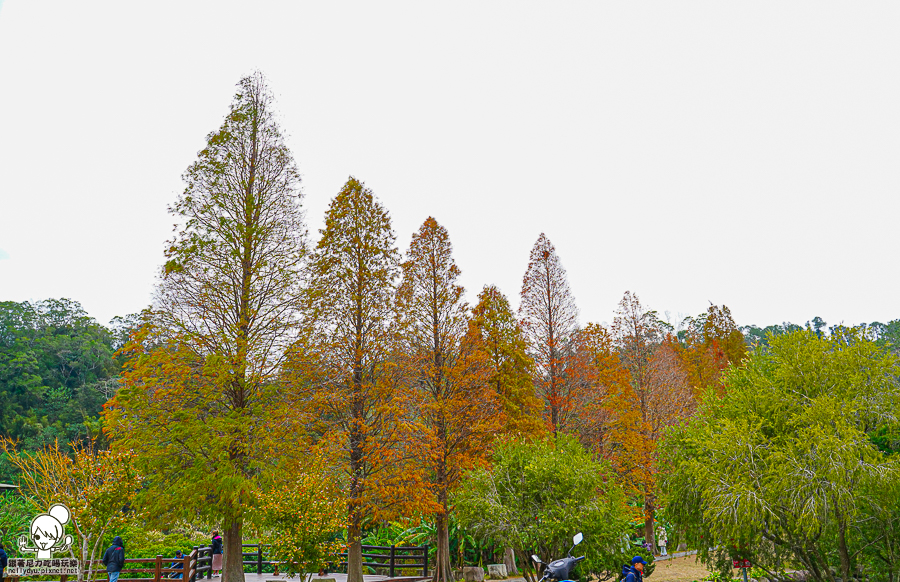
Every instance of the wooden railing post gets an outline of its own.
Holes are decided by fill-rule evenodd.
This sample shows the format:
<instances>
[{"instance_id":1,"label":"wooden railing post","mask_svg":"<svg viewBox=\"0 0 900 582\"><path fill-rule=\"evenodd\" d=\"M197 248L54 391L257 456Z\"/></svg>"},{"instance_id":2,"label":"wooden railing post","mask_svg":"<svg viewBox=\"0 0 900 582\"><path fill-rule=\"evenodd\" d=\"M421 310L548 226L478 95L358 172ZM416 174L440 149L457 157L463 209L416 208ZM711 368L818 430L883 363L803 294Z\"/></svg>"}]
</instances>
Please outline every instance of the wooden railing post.
<instances>
[{"instance_id":1,"label":"wooden railing post","mask_svg":"<svg viewBox=\"0 0 900 582\"><path fill-rule=\"evenodd\" d=\"M186 582L192 581L194 579L195 575L191 568L191 557L196 555L192 552L189 554L184 554L183 559L183 564L182 566L183 570L182 579ZM196 565L196 559L194 563Z\"/></svg>"},{"instance_id":2,"label":"wooden railing post","mask_svg":"<svg viewBox=\"0 0 900 582\"><path fill-rule=\"evenodd\" d=\"M423 572L422 576L427 578L428 574L428 543L423 546L424 555L423 562Z\"/></svg>"},{"instance_id":3,"label":"wooden railing post","mask_svg":"<svg viewBox=\"0 0 900 582\"><path fill-rule=\"evenodd\" d=\"M396 547L393 543L390 549L389 573L389 578L395 578L395 567Z\"/></svg>"},{"instance_id":4,"label":"wooden railing post","mask_svg":"<svg viewBox=\"0 0 900 582\"><path fill-rule=\"evenodd\" d=\"M262 576L263 571L262 548L262 543L256 545L258 549L257 556L257 574Z\"/></svg>"},{"instance_id":5,"label":"wooden railing post","mask_svg":"<svg viewBox=\"0 0 900 582\"><path fill-rule=\"evenodd\" d=\"M161 582L162 556L157 554L155 564L155 579L154 577L155 582Z\"/></svg>"},{"instance_id":6,"label":"wooden railing post","mask_svg":"<svg viewBox=\"0 0 900 582\"><path fill-rule=\"evenodd\" d=\"M198 546L194 546L192 550L191 555L194 560L194 564L192 573L191 578L189 582L196 582L197 578L197 574L199 570L200 549Z\"/></svg>"}]
</instances>

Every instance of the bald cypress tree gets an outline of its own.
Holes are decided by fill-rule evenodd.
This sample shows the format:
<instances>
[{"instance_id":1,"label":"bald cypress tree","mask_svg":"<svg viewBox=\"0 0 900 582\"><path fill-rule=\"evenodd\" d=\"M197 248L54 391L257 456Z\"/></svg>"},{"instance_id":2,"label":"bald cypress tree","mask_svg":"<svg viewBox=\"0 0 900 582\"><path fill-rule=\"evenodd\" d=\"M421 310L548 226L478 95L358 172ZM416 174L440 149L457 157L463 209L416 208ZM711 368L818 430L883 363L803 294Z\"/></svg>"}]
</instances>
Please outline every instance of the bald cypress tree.
<instances>
[{"instance_id":1,"label":"bald cypress tree","mask_svg":"<svg viewBox=\"0 0 900 582\"><path fill-rule=\"evenodd\" d=\"M392 499L404 486L395 480L403 452L397 441L402 438L400 416L405 410L395 389L393 368L389 365L393 347L391 326L395 284L399 271L399 257L389 214L370 189L352 176L332 201L327 211L321 237L312 254L309 287L306 293L306 337L298 343L289 365L289 375L296 380L292 389L314 415L325 440L334 443L334 463L346 475L348 524L348 582L363 582L361 543L363 529L393 504Z\"/></svg>"},{"instance_id":2,"label":"bald cypress tree","mask_svg":"<svg viewBox=\"0 0 900 582\"><path fill-rule=\"evenodd\" d=\"M574 384L569 376L567 361L571 337L576 329L578 312L565 271L553 245L542 232L531 251L528 266L523 281L519 311L530 353L535 363L534 383L537 394L544 400L547 419L554 434L564 429L571 409Z\"/></svg>"},{"instance_id":3,"label":"bald cypress tree","mask_svg":"<svg viewBox=\"0 0 900 582\"><path fill-rule=\"evenodd\" d=\"M420 428L414 438L418 443L427 476L426 488L435 507L436 529L436 552L433 578L434 582L449 582L453 580L450 557L449 518L452 507L450 494L466 471L485 455L496 431L500 428L498 399L490 383L490 363L475 337L467 337L470 329L469 308L463 299L464 289L457 282L460 272L452 255L452 246L447 230L430 216L414 234L403 267L403 278L397 294L398 326L402 340L401 361Z\"/></svg>"},{"instance_id":4,"label":"bald cypress tree","mask_svg":"<svg viewBox=\"0 0 900 582\"><path fill-rule=\"evenodd\" d=\"M168 247L150 321L128 348L133 354L125 374L125 386L109 407L107 418L117 446L133 451L151 479L143 501L160 513L195 518L197 512L223 524L225 543L224 582L243 581L242 549L244 516L259 478L282 449L271 427L278 410L277 372L298 313L298 299L306 235L300 203L299 172L274 117L272 96L261 73L241 79L230 111L220 129L207 137L207 144L183 176L188 186L169 211L178 222L176 234Z\"/></svg>"}]
</instances>

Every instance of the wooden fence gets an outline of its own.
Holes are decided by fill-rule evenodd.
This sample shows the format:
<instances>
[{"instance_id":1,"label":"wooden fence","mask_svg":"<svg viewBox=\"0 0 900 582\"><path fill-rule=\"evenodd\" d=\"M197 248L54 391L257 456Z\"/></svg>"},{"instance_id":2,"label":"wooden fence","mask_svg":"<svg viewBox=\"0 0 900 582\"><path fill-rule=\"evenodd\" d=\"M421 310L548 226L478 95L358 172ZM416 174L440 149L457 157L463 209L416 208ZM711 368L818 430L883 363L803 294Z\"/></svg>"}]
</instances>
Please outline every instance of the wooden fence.
<instances>
[{"instance_id":1,"label":"wooden fence","mask_svg":"<svg viewBox=\"0 0 900 582\"><path fill-rule=\"evenodd\" d=\"M126 558L124 566L120 573L119 582L160 582L164 579L183 578L185 582L195 582L206 574L207 579L212 577L212 551L210 547L194 547L190 553L186 553L181 559L173 557L168 558L161 555L151 558ZM105 567L100 560L94 560L85 564L85 579L87 580L88 566L93 566L92 578L94 582L101 582L107 579ZM7 576L3 580L15 582L20 578ZM64 575L59 582L67 582L70 577ZM143 575L135 578L135 574Z\"/></svg>"},{"instance_id":2,"label":"wooden fence","mask_svg":"<svg viewBox=\"0 0 900 582\"><path fill-rule=\"evenodd\" d=\"M391 578L398 576L402 571L416 570L421 572L423 577L428 577L428 546L382 546L362 545L363 566L375 569L381 570ZM265 566L274 566L274 572L278 573L278 562L264 559L262 546L258 544L244 544L244 566L255 566L257 574L262 574ZM343 552L340 556L344 559L339 564L345 571L347 564L346 559L347 553ZM247 551L248 547L256 551Z\"/></svg>"},{"instance_id":3,"label":"wooden fence","mask_svg":"<svg viewBox=\"0 0 900 582\"><path fill-rule=\"evenodd\" d=\"M420 570L422 577L428 577L428 545L420 546L380 546L362 545L363 566L384 570L390 578L394 578L398 572L405 570ZM348 562L342 561L340 565L346 568ZM340 555L346 560L347 553L345 552Z\"/></svg>"},{"instance_id":4,"label":"wooden fence","mask_svg":"<svg viewBox=\"0 0 900 582\"><path fill-rule=\"evenodd\" d=\"M194 582L206 573L211 577L211 548L204 548L194 547L190 553L186 553L181 560L174 557L168 558L158 554L155 558L129 558L125 560L125 566L120 573L119 582L147 582L151 580L159 582L165 578L182 577L185 581ZM100 568L100 578L95 579L102 580L106 570L98 560L95 566ZM152 578L147 576L137 577L129 576L129 574L151 574Z\"/></svg>"},{"instance_id":5,"label":"wooden fence","mask_svg":"<svg viewBox=\"0 0 900 582\"><path fill-rule=\"evenodd\" d=\"M165 579L182 578L184 582L196 582L205 578L212 579L212 551L210 547L195 547L180 559L174 557L168 558L158 554L155 558L126 558L124 567L120 573L119 582L161 582ZM428 577L428 546L376 546L362 545L364 567L376 568L384 571L392 578L405 570L420 570L423 577ZM254 567L257 574L263 574L265 566L272 566L276 577L278 572L278 562L264 559L263 546L259 544L243 544L243 565ZM106 578L105 567L97 560L91 563L96 569L93 573L93 582L103 582ZM18 582L17 578L5 577L9 582ZM63 576L60 582L67 582L67 577ZM346 567L346 561L342 561L339 565ZM346 560L346 552L340 555ZM135 574L143 575L136 578Z\"/></svg>"},{"instance_id":6,"label":"wooden fence","mask_svg":"<svg viewBox=\"0 0 900 582\"><path fill-rule=\"evenodd\" d=\"M275 572L277 572L278 561L268 561L263 559L262 544L243 544L243 562L244 566L255 566L256 573L260 575L263 574L263 568L267 565L271 565L275 567ZM248 552L246 548L255 548L255 551ZM249 556L251 560L245 559Z\"/></svg>"}]
</instances>

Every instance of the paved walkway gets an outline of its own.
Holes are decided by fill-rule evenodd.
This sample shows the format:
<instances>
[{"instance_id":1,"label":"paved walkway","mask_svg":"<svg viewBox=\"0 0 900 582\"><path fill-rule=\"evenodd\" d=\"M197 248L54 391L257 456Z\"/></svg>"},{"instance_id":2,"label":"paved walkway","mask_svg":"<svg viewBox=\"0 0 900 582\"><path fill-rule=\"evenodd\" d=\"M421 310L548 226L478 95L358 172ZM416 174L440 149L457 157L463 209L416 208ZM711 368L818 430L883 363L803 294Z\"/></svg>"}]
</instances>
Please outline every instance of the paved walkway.
<instances>
[{"instance_id":1,"label":"paved walkway","mask_svg":"<svg viewBox=\"0 0 900 582\"><path fill-rule=\"evenodd\" d=\"M665 556L655 556L654 559L655 562L664 561L683 557L695 555L699 552L696 550L691 550L689 551L677 552L669 554Z\"/></svg>"}]
</instances>

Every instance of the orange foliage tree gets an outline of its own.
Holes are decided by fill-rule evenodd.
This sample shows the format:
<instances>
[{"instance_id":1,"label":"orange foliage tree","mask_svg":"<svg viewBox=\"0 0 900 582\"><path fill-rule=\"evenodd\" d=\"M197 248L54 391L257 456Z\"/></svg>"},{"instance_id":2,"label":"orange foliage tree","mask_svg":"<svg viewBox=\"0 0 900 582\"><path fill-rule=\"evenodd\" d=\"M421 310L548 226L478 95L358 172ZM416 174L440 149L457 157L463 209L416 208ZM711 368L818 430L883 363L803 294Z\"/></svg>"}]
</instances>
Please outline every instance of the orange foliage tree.
<instances>
[{"instance_id":1,"label":"orange foliage tree","mask_svg":"<svg viewBox=\"0 0 900 582\"><path fill-rule=\"evenodd\" d=\"M449 534L450 492L464 473L484 456L500 423L497 399L490 384L490 366L478 343L465 341L469 325L467 304L462 300L464 289L456 283L460 272L452 256L452 246L446 229L430 216L414 235L403 268L403 278L397 294L397 313L403 366L419 424L416 436L427 467L428 489L436 506L436 554L433 578L436 582L450 582L454 579L451 572Z\"/></svg>"},{"instance_id":2,"label":"orange foliage tree","mask_svg":"<svg viewBox=\"0 0 900 582\"><path fill-rule=\"evenodd\" d=\"M554 434L565 430L574 410L573 403L575 385L571 380L568 367L569 343L577 325L578 314L565 271L553 245L542 232L531 251L529 262L523 281L519 311L530 353L535 363L534 384L538 395L544 400L549 424Z\"/></svg>"},{"instance_id":3,"label":"orange foliage tree","mask_svg":"<svg viewBox=\"0 0 900 582\"><path fill-rule=\"evenodd\" d=\"M361 536L364 527L400 500L404 491L416 490L404 483L416 473L403 471L403 452L408 450L405 417L408 407L402 392L397 390L397 366L392 362L393 338L391 327L394 292L399 269L399 258L388 212L363 183L351 177L329 205L322 234L312 257L302 337L293 345L284 369L295 413L303 416L309 430L321 437L321 447L331 451L331 460L342 468L347 485L348 582L362 582Z\"/></svg>"},{"instance_id":4,"label":"orange foliage tree","mask_svg":"<svg viewBox=\"0 0 900 582\"><path fill-rule=\"evenodd\" d=\"M58 442L37 452L26 452L18 450L16 443L7 439L0 439L0 450L14 467L21 471L20 482L22 492L39 511L46 512L51 505L58 503L66 505L70 509L75 538L71 551L79 560L78 581L93 580L97 573L98 561L104 549L102 544L104 536L132 520L143 518L133 510L124 510L134 503L135 497L143 482L142 474L135 470L130 454L95 449L91 447L74 446L71 454L61 450Z\"/></svg>"},{"instance_id":5,"label":"orange foliage tree","mask_svg":"<svg viewBox=\"0 0 900 582\"><path fill-rule=\"evenodd\" d=\"M695 318L688 317L684 322L683 342L678 350L679 356L688 375L690 385L695 389L695 395L699 396L711 388L720 389L722 374L729 365L738 365L747 356L747 350L743 335L737 327L727 306L713 306L708 307L707 312Z\"/></svg>"},{"instance_id":6,"label":"orange foliage tree","mask_svg":"<svg viewBox=\"0 0 900 582\"><path fill-rule=\"evenodd\" d=\"M680 422L693 412L694 400L684 371L678 359L669 326L658 318L655 312L644 309L636 295L626 292L618 308L612 326L612 336L622 366L627 373L627 387L618 393L615 405L617 413L612 425L613 440L618 448L610 452L611 459L632 493L643 498L645 523L645 538L649 543L654 544L654 522L656 495L656 445L666 427Z\"/></svg>"},{"instance_id":7,"label":"orange foliage tree","mask_svg":"<svg viewBox=\"0 0 900 582\"><path fill-rule=\"evenodd\" d=\"M623 401L622 393L626 390L630 390L628 372L623 366L609 330L604 326L594 323L588 323L585 327L574 333L570 358L571 373L576 389L575 407L573 428L584 445L590 448L600 455L605 455L610 449L610 426L620 412L617 408Z\"/></svg>"}]
</instances>

